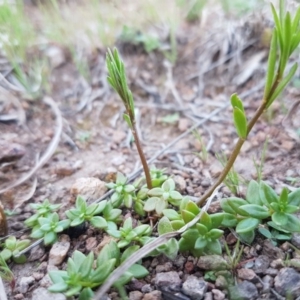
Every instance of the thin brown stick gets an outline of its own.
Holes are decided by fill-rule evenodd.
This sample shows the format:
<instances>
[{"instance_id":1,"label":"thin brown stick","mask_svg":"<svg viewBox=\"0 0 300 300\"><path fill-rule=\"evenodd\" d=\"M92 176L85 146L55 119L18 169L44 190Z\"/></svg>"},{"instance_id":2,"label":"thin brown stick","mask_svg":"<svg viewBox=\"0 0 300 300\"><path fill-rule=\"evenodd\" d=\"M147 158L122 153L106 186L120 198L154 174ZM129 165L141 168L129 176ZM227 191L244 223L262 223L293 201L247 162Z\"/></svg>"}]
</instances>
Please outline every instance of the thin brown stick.
<instances>
[{"instance_id":1,"label":"thin brown stick","mask_svg":"<svg viewBox=\"0 0 300 300\"><path fill-rule=\"evenodd\" d=\"M142 148L139 137L137 133L137 131L135 122L136 121L132 122L132 133L136 144L137 150L139 154L146 178L147 188L150 189L152 188L152 184L150 172L148 164L143 151Z\"/></svg>"}]
</instances>

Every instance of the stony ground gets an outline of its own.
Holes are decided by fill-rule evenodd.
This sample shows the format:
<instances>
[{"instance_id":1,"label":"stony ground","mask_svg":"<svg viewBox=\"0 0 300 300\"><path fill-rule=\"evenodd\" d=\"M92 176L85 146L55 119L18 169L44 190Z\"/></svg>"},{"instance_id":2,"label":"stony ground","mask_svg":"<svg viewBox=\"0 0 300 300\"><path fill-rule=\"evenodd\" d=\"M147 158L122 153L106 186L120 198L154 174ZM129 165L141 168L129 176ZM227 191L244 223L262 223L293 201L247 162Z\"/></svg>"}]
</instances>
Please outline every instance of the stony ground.
<instances>
[{"instance_id":1,"label":"stony ground","mask_svg":"<svg viewBox=\"0 0 300 300\"><path fill-rule=\"evenodd\" d=\"M166 168L168 174L173 176L181 193L197 198L201 196L223 169L215 155L222 152L229 154L237 137L232 122L228 96L237 91L245 101L246 112L251 115L259 105L263 91L264 72L266 68L267 48L263 37L268 27L257 17L245 21L227 24L222 36L215 35L209 38L215 29L209 18L205 27L199 23L184 23L178 32L178 59L173 67L160 52L145 53L141 47L122 43L117 43L128 69L129 82L135 98L139 117L139 126L146 155L149 160L160 150L165 150L153 161L157 168ZM58 106L63 119L63 127L58 146L55 152L43 167L27 183L1 194L1 201L6 209L15 209L16 215L9 217L9 232L24 239L29 235L22 222L33 213L29 204L49 198L53 203L63 203L60 214L72 205L77 194L84 193L91 202L100 198L106 191L103 183L113 180L118 170L129 176L140 169L136 150L122 117L123 108L115 93L107 86L105 64L105 51L100 50L89 57L92 78L89 83L79 75L65 50L57 45L49 45L48 51L53 70L49 81L52 87L51 97ZM181 299L285 299L286 292L290 290L292 300L300 297L300 254L287 243L275 245L259 235L252 245L245 245L240 261L230 269L223 267L228 257L208 256L197 259L191 256L179 255L173 262L162 256L142 260L150 273L145 279L132 281L127 287L130 300ZM292 190L300 185L300 109L290 110L300 94L295 80L284 95L258 123L254 128L235 165L235 169L245 181L258 177L254 162L260 163L261 154L267 139L267 147L263 169L263 178L279 192L286 185ZM0 190L20 178L35 166L37 154L41 157L58 130L57 121L51 108L41 99L30 101L13 92L1 87L1 91L6 101L0 100ZM14 290L6 286L9 299L65 299L64 295L52 295L46 291L51 282L46 271L65 267L67 257L76 249L85 252L98 251L108 239L100 232L89 227L77 237L70 237L70 233L62 235L59 242L52 247L37 246L29 251L26 265L10 265L17 281ZM198 131L202 138L202 145L190 132L169 147L176 138L190 129L195 124L199 124ZM231 194L227 187L220 190L211 210L218 211L218 200ZM237 240L234 234L228 230L224 238L233 252ZM295 233L291 242L295 247L300 248L300 235ZM106 299L118 299L118 294L112 288ZM246 188L241 181L239 192L243 196ZM207 158L203 159L203 144L207 150ZM200 33L199 29L207 28L206 33ZM228 289L230 282L235 284Z\"/></svg>"}]
</instances>

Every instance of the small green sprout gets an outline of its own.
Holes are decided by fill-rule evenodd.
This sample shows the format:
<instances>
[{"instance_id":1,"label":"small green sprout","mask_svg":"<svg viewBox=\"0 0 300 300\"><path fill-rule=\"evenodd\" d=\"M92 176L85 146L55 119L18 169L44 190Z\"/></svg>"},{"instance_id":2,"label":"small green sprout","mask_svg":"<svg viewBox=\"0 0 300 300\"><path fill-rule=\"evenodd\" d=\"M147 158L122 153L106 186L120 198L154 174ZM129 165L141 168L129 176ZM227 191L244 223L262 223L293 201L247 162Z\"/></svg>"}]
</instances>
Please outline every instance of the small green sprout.
<instances>
[{"instance_id":1,"label":"small green sprout","mask_svg":"<svg viewBox=\"0 0 300 300\"><path fill-rule=\"evenodd\" d=\"M66 210L66 215L71 221L70 226L76 226L81 224L87 221L91 223L93 227L102 229L107 227L107 223L105 219L104 218L100 216L95 216L101 213L105 208L107 203L107 201L100 201L102 202L96 204L92 204L88 206L85 199L81 196L78 196L76 200L75 207L67 211Z\"/></svg>"},{"instance_id":2,"label":"small green sprout","mask_svg":"<svg viewBox=\"0 0 300 300\"><path fill-rule=\"evenodd\" d=\"M29 227L33 228L39 225L38 220L41 217L46 217L56 211L61 207L61 204L51 204L48 199L45 199L43 203L31 203L30 205L36 212L36 213L27 219L26 219L24 223Z\"/></svg>"},{"instance_id":3,"label":"small green sprout","mask_svg":"<svg viewBox=\"0 0 300 300\"><path fill-rule=\"evenodd\" d=\"M175 183L173 179L169 178L163 183L161 187L157 187L152 189L148 191L148 195L152 196L145 202L144 210L149 212L155 210L158 215L162 214L163 210L167 208L169 203L175 206L179 206L182 199L182 195L179 192L175 191Z\"/></svg>"},{"instance_id":4,"label":"small green sprout","mask_svg":"<svg viewBox=\"0 0 300 300\"><path fill-rule=\"evenodd\" d=\"M112 196L111 199L112 203L114 207L118 207L124 202L125 207L131 208L133 203L133 193L135 190L135 186L131 184L125 184L127 183L127 179L122 173L118 172L117 174L116 183L112 183L112 182L105 185L110 189L112 189L115 191Z\"/></svg>"},{"instance_id":5,"label":"small green sprout","mask_svg":"<svg viewBox=\"0 0 300 300\"><path fill-rule=\"evenodd\" d=\"M127 247L130 243L135 242L142 242L144 237L146 237L150 235L152 231L150 226L145 224L137 226L138 227L133 228L132 219L133 218L127 218L124 222L123 227L122 227L118 230L107 230L107 233L116 238L119 239L118 246L120 248Z\"/></svg>"},{"instance_id":6,"label":"small green sprout","mask_svg":"<svg viewBox=\"0 0 300 300\"><path fill-rule=\"evenodd\" d=\"M153 166L150 170L152 185L155 189L155 187L160 187L168 178L168 177L165 173L166 169L158 169Z\"/></svg>"},{"instance_id":7,"label":"small green sprout","mask_svg":"<svg viewBox=\"0 0 300 300\"><path fill-rule=\"evenodd\" d=\"M125 69L123 61L121 59L117 49L112 50L108 49L106 60L106 63L108 71L108 76L107 80L112 87L119 95L124 105L126 111L123 116L133 135L137 149L144 171L146 179L147 186L150 190L152 187L151 178L148 164L144 154L137 130L136 125L135 113L134 102L131 90L130 90L127 82Z\"/></svg>"},{"instance_id":8,"label":"small green sprout","mask_svg":"<svg viewBox=\"0 0 300 300\"><path fill-rule=\"evenodd\" d=\"M5 241L3 245L4 249L0 252L0 256L7 262L10 258L11 259L16 263L25 263L26 261L26 257L24 254L20 256L18 256L19 252L23 250L27 247L28 247L30 243L30 239L18 240L13 236L9 236Z\"/></svg>"},{"instance_id":9,"label":"small green sprout","mask_svg":"<svg viewBox=\"0 0 300 300\"><path fill-rule=\"evenodd\" d=\"M49 275L53 283L53 285L49 287L49 291L59 293L64 293L66 297L70 297L79 295L79 299L83 300L86 299L92 299L94 294L92 289L101 285L112 271L116 263L116 258L107 259L103 260L103 256L99 256L97 260L96 266L94 269L94 254L95 253L91 252L86 256L82 253L76 250L75 250L71 258L68 259L67 265L67 269L64 271L50 271Z\"/></svg>"},{"instance_id":10,"label":"small green sprout","mask_svg":"<svg viewBox=\"0 0 300 300\"><path fill-rule=\"evenodd\" d=\"M67 219L59 221L59 215L55 212L45 217L40 217L38 220L39 224L39 228L37 227L34 228L30 236L35 239L38 239L43 238L44 242L45 245L49 245L55 243L57 240L57 234L63 231L70 226L71 221Z\"/></svg>"}]
</instances>

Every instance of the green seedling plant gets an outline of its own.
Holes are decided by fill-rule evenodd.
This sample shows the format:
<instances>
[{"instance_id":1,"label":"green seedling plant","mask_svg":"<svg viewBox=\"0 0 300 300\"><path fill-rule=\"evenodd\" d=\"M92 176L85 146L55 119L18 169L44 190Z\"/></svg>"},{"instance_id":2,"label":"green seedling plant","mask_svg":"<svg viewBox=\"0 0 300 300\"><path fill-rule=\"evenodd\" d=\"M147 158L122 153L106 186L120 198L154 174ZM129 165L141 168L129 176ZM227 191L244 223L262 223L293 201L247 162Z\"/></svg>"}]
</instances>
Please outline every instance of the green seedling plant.
<instances>
[{"instance_id":1,"label":"green seedling plant","mask_svg":"<svg viewBox=\"0 0 300 300\"><path fill-rule=\"evenodd\" d=\"M30 245L30 239L18 240L13 236L11 236L7 238L2 246L3 246L3 250L0 252L0 256L1 256L3 260L7 261L11 259L13 262L18 263L25 263L26 261L26 256L23 254L19 256L19 252L23 250Z\"/></svg>"},{"instance_id":2,"label":"green seedling plant","mask_svg":"<svg viewBox=\"0 0 300 300\"><path fill-rule=\"evenodd\" d=\"M182 199L182 195L178 192L175 189L175 183L173 179L169 178L163 183L161 187L156 187L148 191L148 195L151 197L145 202L144 210L148 212L154 211L159 215L161 215L163 210L168 207L169 202L171 205L175 206L179 206Z\"/></svg>"},{"instance_id":3,"label":"green seedling plant","mask_svg":"<svg viewBox=\"0 0 300 300\"><path fill-rule=\"evenodd\" d=\"M32 228L39 226L39 224L38 219L41 217L46 217L48 216L59 209L61 206L61 204L51 204L48 199L45 199L43 203L32 203L30 204L31 208L35 210L36 212L32 216L25 220L25 225Z\"/></svg>"},{"instance_id":4,"label":"green seedling plant","mask_svg":"<svg viewBox=\"0 0 300 300\"><path fill-rule=\"evenodd\" d=\"M126 207L131 208L133 204L133 193L136 189L134 185L130 184L127 184L127 180L128 180L122 173L118 172L117 175L116 179L116 183L111 182L105 185L110 189L113 189L114 191L113 195L111 196L111 200L114 206L119 207L123 202Z\"/></svg>"},{"instance_id":5,"label":"green seedling plant","mask_svg":"<svg viewBox=\"0 0 300 300\"><path fill-rule=\"evenodd\" d=\"M300 220L293 214L300 210L300 189L295 190L294 192L288 193L287 188L283 188L281 194L277 195L276 193L269 185L262 181L259 183L253 180L249 184L246 195L246 199L232 197L221 200L221 206L225 213L222 225L226 227L235 227L237 232L242 240L250 244L254 240L255 232L259 225L265 222L273 229L287 233L300 232Z\"/></svg>"},{"instance_id":6,"label":"green seedling plant","mask_svg":"<svg viewBox=\"0 0 300 300\"><path fill-rule=\"evenodd\" d=\"M183 233L178 243L179 251L184 252L190 251L194 255L198 257L204 254L221 254L221 245L219 239L223 234L223 230L219 229L223 219L223 213L218 213L210 215L204 211L202 216L198 222ZM159 222L159 226L162 221L165 227L169 229L162 232L164 233L180 229L195 218L195 216L199 214L201 210L196 204L188 199L188 197L184 197L180 205L180 213L179 213L173 209L164 209L163 211L164 217Z\"/></svg>"},{"instance_id":7,"label":"green seedling plant","mask_svg":"<svg viewBox=\"0 0 300 300\"><path fill-rule=\"evenodd\" d=\"M93 227L101 229L108 227L106 220L102 217L100 216L96 216L99 214L105 209L107 202L106 200L96 204L92 204L88 206L85 199L81 196L78 196L76 199L75 208L69 209L71 210L66 211L66 215L69 219L71 222L70 221L70 226L76 226L81 224L85 222L90 222Z\"/></svg>"},{"instance_id":8,"label":"green seedling plant","mask_svg":"<svg viewBox=\"0 0 300 300\"><path fill-rule=\"evenodd\" d=\"M123 227L122 227L118 230L107 230L107 233L111 235L113 237L120 240L119 241L117 245L120 249L121 248L125 247L134 242L137 243L142 243L144 237L146 237L150 235L152 231L151 227L149 225L145 224L139 225L133 228L133 224L131 216L124 221Z\"/></svg>"},{"instance_id":9,"label":"green seedling plant","mask_svg":"<svg viewBox=\"0 0 300 300\"><path fill-rule=\"evenodd\" d=\"M42 217L38 218L39 228L38 226L33 229L31 234L30 236L35 239L38 239L43 238L44 244L48 245L52 244L56 242L58 238L58 234L66 229L70 226L71 221L68 219L63 220L59 220L59 215L55 212L45 217Z\"/></svg>"},{"instance_id":10,"label":"green seedling plant","mask_svg":"<svg viewBox=\"0 0 300 300\"><path fill-rule=\"evenodd\" d=\"M53 285L49 287L49 291L59 293L64 293L66 297L70 297L79 295L80 300L92 299L93 295L92 289L99 286L107 277L114 268L116 263L116 258L107 259L103 260L103 256L99 255L96 262L96 267L94 267L94 254L92 251L86 256L79 251L75 250L71 258L68 259L66 271L50 271L49 274Z\"/></svg>"},{"instance_id":11,"label":"green seedling plant","mask_svg":"<svg viewBox=\"0 0 300 300\"><path fill-rule=\"evenodd\" d=\"M124 64L119 55L118 50L114 48L113 53L109 48L106 59L106 63L108 71L108 81L112 88L117 92L121 99L123 103L125 108L124 119L131 130L132 134L134 138L137 149L144 171L146 179L147 188L151 189L152 187L151 177L149 167L143 151L139 137L137 131L136 125L134 103L132 93L128 86L126 76Z\"/></svg>"},{"instance_id":12,"label":"green seedling plant","mask_svg":"<svg viewBox=\"0 0 300 300\"><path fill-rule=\"evenodd\" d=\"M152 168L151 166L150 173L152 182L152 186L153 188L158 187L160 187L168 178L169 177L165 174L166 170L167 169L157 169L154 165Z\"/></svg>"},{"instance_id":13,"label":"green seedling plant","mask_svg":"<svg viewBox=\"0 0 300 300\"><path fill-rule=\"evenodd\" d=\"M116 266L121 265L129 257L137 251L141 247L138 245L131 245L121 254L120 249L115 241L110 241L110 243L104 246L99 255L97 260L106 261L112 259L116 259ZM126 293L126 289L125 291L124 285L131 281L132 278L140 279L148 275L149 273L147 269L139 263L135 263L116 281L114 283L114 287L118 288L119 293L123 299L128 299Z\"/></svg>"}]
</instances>

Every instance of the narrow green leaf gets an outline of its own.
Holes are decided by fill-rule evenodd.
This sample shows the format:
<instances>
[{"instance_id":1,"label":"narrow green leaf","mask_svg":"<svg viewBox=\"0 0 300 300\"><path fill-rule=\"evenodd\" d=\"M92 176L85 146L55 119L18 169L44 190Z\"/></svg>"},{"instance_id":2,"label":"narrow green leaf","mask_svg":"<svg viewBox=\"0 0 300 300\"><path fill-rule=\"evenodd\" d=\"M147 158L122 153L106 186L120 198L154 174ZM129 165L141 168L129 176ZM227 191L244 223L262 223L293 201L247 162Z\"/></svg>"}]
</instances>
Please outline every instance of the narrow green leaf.
<instances>
[{"instance_id":1,"label":"narrow green leaf","mask_svg":"<svg viewBox=\"0 0 300 300\"><path fill-rule=\"evenodd\" d=\"M279 202L282 204L287 205L288 201L288 189L285 187L284 187L281 193L279 198Z\"/></svg>"},{"instance_id":2,"label":"narrow green leaf","mask_svg":"<svg viewBox=\"0 0 300 300\"><path fill-rule=\"evenodd\" d=\"M272 239L273 237L271 233L268 229L261 227L258 228L259 233L260 233L268 239Z\"/></svg>"},{"instance_id":3,"label":"narrow green leaf","mask_svg":"<svg viewBox=\"0 0 300 300\"><path fill-rule=\"evenodd\" d=\"M233 113L234 122L237 132L238 136L242 138L246 138L247 136L247 120L245 114L239 108L235 107L234 106Z\"/></svg>"},{"instance_id":4,"label":"narrow green leaf","mask_svg":"<svg viewBox=\"0 0 300 300\"><path fill-rule=\"evenodd\" d=\"M260 220L259 220L255 218L248 218L239 222L236 228L236 232L239 233L251 232L252 230L256 229L259 224L260 224Z\"/></svg>"},{"instance_id":5,"label":"narrow green leaf","mask_svg":"<svg viewBox=\"0 0 300 300\"><path fill-rule=\"evenodd\" d=\"M60 282L56 283L49 287L48 290L51 292L57 293L64 292L68 289L68 285L64 282Z\"/></svg>"},{"instance_id":6,"label":"narrow green leaf","mask_svg":"<svg viewBox=\"0 0 300 300\"><path fill-rule=\"evenodd\" d=\"M233 95L232 93L231 99L231 103L233 110L235 107L239 108L244 114L244 108L243 104L241 100L235 92Z\"/></svg>"},{"instance_id":7,"label":"narrow green leaf","mask_svg":"<svg viewBox=\"0 0 300 300\"><path fill-rule=\"evenodd\" d=\"M260 197L263 203L267 206L274 202L275 204L279 200L277 195L275 191L268 185L265 182L261 181L259 190L260 194Z\"/></svg>"},{"instance_id":8,"label":"narrow green leaf","mask_svg":"<svg viewBox=\"0 0 300 300\"><path fill-rule=\"evenodd\" d=\"M139 279L144 277L148 275L149 273L149 271L143 266L138 264L134 264L126 271L130 273L131 273L133 277Z\"/></svg>"},{"instance_id":9,"label":"narrow green leaf","mask_svg":"<svg viewBox=\"0 0 300 300\"><path fill-rule=\"evenodd\" d=\"M276 10L272 3L271 2L271 7L273 15L273 17L277 30L278 36L281 52L282 52L284 48L284 44L282 32L282 29L279 18L278 17Z\"/></svg>"},{"instance_id":10,"label":"narrow green leaf","mask_svg":"<svg viewBox=\"0 0 300 300\"><path fill-rule=\"evenodd\" d=\"M210 217L208 213L207 212L203 212L201 217L198 222L202 223L205 227L206 225L206 227L209 231L212 227L212 222Z\"/></svg>"},{"instance_id":11,"label":"narrow green leaf","mask_svg":"<svg viewBox=\"0 0 300 300\"><path fill-rule=\"evenodd\" d=\"M291 42L290 55L292 54L299 45L300 41L300 30L298 33L294 35Z\"/></svg>"},{"instance_id":12,"label":"narrow green leaf","mask_svg":"<svg viewBox=\"0 0 300 300\"><path fill-rule=\"evenodd\" d=\"M297 63L295 63L290 70L287 76L281 81L268 101L266 108L268 108L284 89L290 81L294 75L297 69Z\"/></svg>"},{"instance_id":13,"label":"narrow green leaf","mask_svg":"<svg viewBox=\"0 0 300 300\"><path fill-rule=\"evenodd\" d=\"M288 204L291 205L300 206L300 188L299 188L294 191L288 194Z\"/></svg>"},{"instance_id":14,"label":"narrow green leaf","mask_svg":"<svg viewBox=\"0 0 300 300\"><path fill-rule=\"evenodd\" d=\"M298 28L300 17L300 8L299 6L292 22L292 30L291 28L292 33L296 33Z\"/></svg>"},{"instance_id":15,"label":"narrow green leaf","mask_svg":"<svg viewBox=\"0 0 300 300\"><path fill-rule=\"evenodd\" d=\"M82 277L84 278L88 276L91 273L94 261L94 253L91 251L83 261L79 267L79 268L78 272L81 273Z\"/></svg>"},{"instance_id":16,"label":"narrow green leaf","mask_svg":"<svg viewBox=\"0 0 300 300\"><path fill-rule=\"evenodd\" d=\"M287 12L286 16L285 17L285 26L284 24L285 34L284 32L285 36L285 50L287 54L287 58L289 57L290 51L291 42L292 34L291 29L292 31L292 26L290 12Z\"/></svg>"},{"instance_id":17,"label":"narrow green leaf","mask_svg":"<svg viewBox=\"0 0 300 300\"><path fill-rule=\"evenodd\" d=\"M242 210L250 216L254 218L263 219L270 217L270 215L269 210L265 207L259 205L253 204L248 204L240 207L240 210Z\"/></svg>"},{"instance_id":18,"label":"narrow green leaf","mask_svg":"<svg viewBox=\"0 0 300 300\"><path fill-rule=\"evenodd\" d=\"M289 214L287 214L287 221L286 225L282 226L281 227L288 232L300 232L300 220L297 216Z\"/></svg>"},{"instance_id":19,"label":"narrow green leaf","mask_svg":"<svg viewBox=\"0 0 300 300\"><path fill-rule=\"evenodd\" d=\"M264 98L267 99L268 99L270 91L274 82L275 74L275 70L277 54L277 34L278 36L277 30L278 29L274 28L271 41L269 55L268 59L268 63L265 88L264 94Z\"/></svg>"},{"instance_id":20,"label":"narrow green leaf","mask_svg":"<svg viewBox=\"0 0 300 300\"><path fill-rule=\"evenodd\" d=\"M252 204L262 205L262 202L260 198L259 189L259 185L256 181L252 180L251 180L249 184L248 184L246 196L247 201Z\"/></svg>"},{"instance_id":21,"label":"narrow green leaf","mask_svg":"<svg viewBox=\"0 0 300 300\"><path fill-rule=\"evenodd\" d=\"M120 260L120 263L122 263L133 254L141 247L137 245L133 245L133 246L128 247L123 253Z\"/></svg>"},{"instance_id":22,"label":"narrow green leaf","mask_svg":"<svg viewBox=\"0 0 300 300\"><path fill-rule=\"evenodd\" d=\"M91 277L91 281L94 283L101 284L110 274L114 268L116 261L116 259L111 259L107 261L98 266L98 268L94 271L92 273Z\"/></svg>"}]
</instances>

